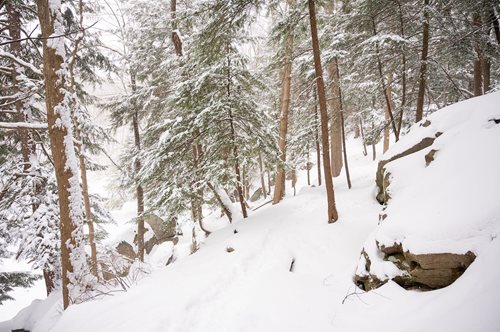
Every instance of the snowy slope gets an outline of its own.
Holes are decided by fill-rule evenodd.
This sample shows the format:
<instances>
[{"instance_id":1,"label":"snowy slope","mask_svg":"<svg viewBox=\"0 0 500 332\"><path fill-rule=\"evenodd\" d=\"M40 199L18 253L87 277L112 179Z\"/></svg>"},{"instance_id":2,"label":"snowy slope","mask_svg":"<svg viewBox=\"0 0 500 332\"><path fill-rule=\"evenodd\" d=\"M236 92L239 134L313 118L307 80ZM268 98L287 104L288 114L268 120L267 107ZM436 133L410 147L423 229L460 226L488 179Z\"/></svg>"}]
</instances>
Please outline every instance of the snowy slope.
<instances>
[{"instance_id":1,"label":"snowy slope","mask_svg":"<svg viewBox=\"0 0 500 332\"><path fill-rule=\"evenodd\" d=\"M279 206L267 205L254 212L244 221L238 221L210 235L199 251L166 267L154 271L129 290L71 307L61 315L60 307L51 297L45 306L44 320L25 322L29 309L12 321L0 324L0 332L23 326L33 332L140 331L456 331L500 331L500 292L496 286L500 276L500 241L496 235L500 202L499 187L500 125L493 125L484 120L500 113L495 104L500 104L500 92L441 110L431 117L431 127L417 127L390 150L387 155L398 153L420 138L442 130L444 134L435 142L440 149L430 166L408 166L393 164L394 176L392 198L386 211L390 217L382 224L385 230L381 234L377 219L382 207L374 199L376 163L361 155L360 141L350 141L349 148L353 187L348 191L343 174L334 180L340 222L326 224L326 201L323 187L303 187L295 198L288 196ZM353 280L361 250L367 239L383 235L391 239L416 239L405 243L422 252L441 245L460 251L463 238L475 238L466 244L476 250L477 258L461 277L449 287L429 292L408 291L391 282L374 291L365 293L354 285ZM389 220L404 214L412 221L427 225L425 230L412 226L390 225ZM414 199L421 192L411 192L416 181L426 187L426 206L415 206ZM426 210L443 207L457 210L452 219L448 214L450 210L433 216L432 225ZM449 188L448 196L442 198L438 186ZM398 170L405 174L401 181L395 179ZM425 151L417 158L424 159ZM298 181L305 181L302 173Z\"/></svg>"}]
</instances>

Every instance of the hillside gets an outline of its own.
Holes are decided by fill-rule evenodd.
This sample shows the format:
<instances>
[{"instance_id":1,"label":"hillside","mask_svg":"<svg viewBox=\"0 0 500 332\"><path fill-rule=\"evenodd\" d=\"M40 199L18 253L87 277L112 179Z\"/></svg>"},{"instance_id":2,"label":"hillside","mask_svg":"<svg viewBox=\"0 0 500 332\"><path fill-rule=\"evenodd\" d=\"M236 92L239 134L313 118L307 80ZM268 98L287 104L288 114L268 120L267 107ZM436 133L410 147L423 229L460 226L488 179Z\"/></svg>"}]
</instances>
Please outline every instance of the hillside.
<instances>
[{"instance_id":1,"label":"hillside","mask_svg":"<svg viewBox=\"0 0 500 332\"><path fill-rule=\"evenodd\" d=\"M340 221L329 225L325 219L326 203L323 187L307 187L301 175L297 196L288 195L280 205L267 205L252 213L248 219L237 221L211 234L196 253L162 268L154 269L125 292L116 292L85 303L71 306L61 315L61 298L55 294L45 301L37 301L11 321L0 323L0 332L23 327L33 332L136 331L407 331L496 331L500 329L500 293L495 286L500 277L500 241L498 237L500 229L500 124L489 120L500 119L500 91L444 108L417 124L380 159L388 159L415 145L425 137L441 132L430 147L385 166L391 174L390 198L385 209L376 200L377 189L375 183L377 163L362 155L360 142L351 138L348 145L353 189L347 189L344 174L333 180ZM416 254L473 252L476 259L456 281L447 287L429 291L418 289L406 290L390 279L400 272L376 247L380 242L390 245L395 242ZM355 273L366 274L362 251L367 252L372 262L371 273L386 282L379 288L366 292L355 285ZM438 150L433 161L426 166L425 157L432 148ZM379 214L388 215L379 221ZM430 125L422 126L428 120Z\"/></svg>"}]
</instances>

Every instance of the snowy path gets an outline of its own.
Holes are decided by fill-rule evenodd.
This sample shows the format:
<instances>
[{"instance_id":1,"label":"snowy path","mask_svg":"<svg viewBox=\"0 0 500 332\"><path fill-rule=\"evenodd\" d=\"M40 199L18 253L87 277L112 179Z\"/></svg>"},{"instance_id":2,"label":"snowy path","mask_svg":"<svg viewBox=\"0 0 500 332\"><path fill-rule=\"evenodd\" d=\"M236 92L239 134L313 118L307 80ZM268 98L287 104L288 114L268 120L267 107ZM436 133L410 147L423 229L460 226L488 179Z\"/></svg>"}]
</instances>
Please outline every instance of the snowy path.
<instances>
[{"instance_id":1,"label":"snowy path","mask_svg":"<svg viewBox=\"0 0 500 332\"><path fill-rule=\"evenodd\" d=\"M329 226L326 222L326 200L323 192L325 187L310 188L304 187L297 196L288 198L276 206L268 205L254 212L247 220L238 222L212 234L197 253L156 272L125 293L93 302L71 307L57 324L53 331L85 331L218 331L330 331L335 318L335 312L346 294L353 291L352 277L364 240L377 223L380 207L372 197L375 164L362 155L351 158L353 189L347 190L343 174L335 182L340 221ZM232 247L235 251L228 253L226 247ZM294 259L293 272L288 271ZM81 317L94 317L83 321Z\"/></svg>"}]
</instances>

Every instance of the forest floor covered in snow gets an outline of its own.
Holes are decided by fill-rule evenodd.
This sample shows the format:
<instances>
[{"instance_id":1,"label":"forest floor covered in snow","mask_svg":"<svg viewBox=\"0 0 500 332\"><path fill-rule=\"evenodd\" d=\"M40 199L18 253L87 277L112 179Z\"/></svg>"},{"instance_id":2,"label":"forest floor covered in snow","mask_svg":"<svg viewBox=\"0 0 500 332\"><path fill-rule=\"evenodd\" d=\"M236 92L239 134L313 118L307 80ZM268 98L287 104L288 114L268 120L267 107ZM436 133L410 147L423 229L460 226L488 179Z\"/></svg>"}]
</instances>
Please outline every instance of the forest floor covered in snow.
<instances>
[{"instance_id":1,"label":"forest floor covered in snow","mask_svg":"<svg viewBox=\"0 0 500 332\"><path fill-rule=\"evenodd\" d=\"M475 261L456 282L447 287L432 291L405 290L392 281L373 291L366 292L356 287L353 280L364 245L377 228L382 207L375 199L375 174L378 163L369 156L363 156L361 142L351 138L348 145L349 163L353 188L348 190L344 172L334 180L339 220L333 224L326 223L326 200L323 186L307 186L305 173L300 173L296 197L289 187L284 201L277 205L268 204L251 213L247 219L240 219L212 233L194 254L180 259L165 267L155 268L126 291L116 292L82 304L72 306L63 313L59 295L53 295L47 300L39 301L12 320L0 324L0 332L23 327L33 332L142 331L421 331L500 331L500 292L496 287L500 274L500 240L496 237L500 217L488 216L489 237ZM500 140L490 142L491 138L500 138L500 125L478 124L478 130L492 130L496 133L482 141L487 153L498 155ZM500 93L484 97L489 111L483 115L489 117L500 100ZM452 199L459 192L449 192L450 197L435 197L443 200ZM480 99L472 99L468 104L478 108ZM467 166L476 168L472 173L481 173L481 165ZM425 206L414 207L404 206L399 209L425 209ZM497 195L498 189L484 193L485 195ZM500 186L494 175L491 186ZM481 204L475 200L474 209L481 209ZM453 116L445 119L452 126ZM484 201L494 205L491 197ZM461 151L452 150L458 157ZM462 121L475 121L473 117ZM451 174L454 165L449 165ZM453 175L439 174L444 177Z\"/></svg>"}]
</instances>

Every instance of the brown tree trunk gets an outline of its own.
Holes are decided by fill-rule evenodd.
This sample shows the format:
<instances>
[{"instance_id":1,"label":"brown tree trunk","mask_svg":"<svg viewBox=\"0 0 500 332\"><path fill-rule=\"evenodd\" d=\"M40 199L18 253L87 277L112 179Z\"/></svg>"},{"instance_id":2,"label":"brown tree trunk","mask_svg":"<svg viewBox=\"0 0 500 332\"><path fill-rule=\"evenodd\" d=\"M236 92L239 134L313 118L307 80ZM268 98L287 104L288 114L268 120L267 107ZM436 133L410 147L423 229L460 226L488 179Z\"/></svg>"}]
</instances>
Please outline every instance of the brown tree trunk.
<instances>
[{"instance_id":1,"label":"brown tree trunk","mask_svg":"<svg viewBox=\"0 0 500 332\"><path fill-rule=\"evenodd\" d=\"M95 240L95 234L94 225L92 219L90 200L89 196L87 176L84 153L83 154L82 140L78 126L78 123L75 119L75 138L78 143L77 145L79 160L80 171L82 186L82 192L84 204L85 215L86 221L89 231L89 243L91 250L91 270L92 274L98 278L98 273L97 252Z\"/></svg>"},{"instance_id":2,"label":"brown tree trunk","mask_svg":"<svg viewBox=\"0 0 500 332\"><path fill-rule=\"evenodd\" d=\"M310 176L311 163L310 162L310 152L309 143L307 146L307 160L306 164L307 178L307 183L309 187L311 185Z\"/></svg>"},{"instance_id":3,"label":"brown tree trunk","mask_svg":"<svg viewBox=\"0 0 500 332\"><path fill-rule=\"evenodd\" d=\"M76 158L73 143L72 130L69 111L64 105L65 76L58 75L64 61L63 56L53 48L48 46L47 38L54 33L55 24L63 25L57 18L61 13L60 8L50 8L48 0L37 0L37 8L43 40L43 66L45 85L47 118L53 159L57 183L60 213L60 226L62 281L63 301L64 310L68 307L71 301L69 290L70 285L76 281L70 280L69 275L74 272L73 259L80 260L81 238L74 235L81 233L82 216L75 214L72 209L82 205L79 185L75 179L78 171L74 162ZM61 39L52 42L62 43Z\"/></svg>"},{"instance_id":4,"label":"brown tree trunk","mask_svg":"<svg viewBox=\"0 0 500 332\"><path fill-rule=\"evenodd\" d=\"M73 117L75 128L75 138L77 142L77 148L79 159L80 172L82 185L82 191L86 221L89 231L89 243L91 250L91 271L94 276L99 279L98 274L97 251L96 247L94 225L92 219L90 200L89 196L88 185L83 143L80 130L80 125L76 116L73 113ZM70 90L73 94L75 91L75 78L74 67L76 63L77 53L79 49L79 46L84 37L84 33L81 33L75 41L71 56L71 59L68 66L69 67L70 83ZM79 16L80 18L79 25L83 32L83 3L82 0L79 0ZM75 111L78 106L75 99L73 107L74 107Z\"/></svg>"},{"instance_id":5,"label":"brown tree trunk","mask_svg":"<svg viewBox=\"0 0 500 332\"><path fill-rule=\"evenodd\" d=\"M311 33L311 38L313 51L316 79L320 110L322 135L323 161L323 165L325 177L325 185L327 194L328 214L327 219L329 223L335 222L338 218L338 214L336 209L335 200L330 162L328 131L328 121L326 99L321 62L320 51L318 37L316 20L315 1L313 0L308 0L309 13Z\"/></svg>"},{"instance_id":6,"label":"brown tree trunk","mask_svg":"<svg viewBox=\"0 0 500 332\"><path fill-rule=\"evenodd\" d=\"M426 86L427 64L428 53L429 35L429 15L428 10L429 0L424 0L424 20L423 24L422 47L421 60L420 64L419 79L419 85L417 97L416 118L416 122L418 122L422 119L423 115L423 109L425 93Z\"/></svg>"},{"instance_id":7,"label":"brown tree trunk","mask_svg":"<svg viewBox=\"0 0 500 332\"><path fill-rule=\"evenodd\" d=\"M343 153L345 169L346 178L348 185L348 187L350 190L352 186L351 183L349 170L347 156L347 151L345 135L345 131L344 112L344 107L342 97L342 91L340 85L340 81L339 84L339 89L338 89L340 105L340 117L341 121L342 137L342 141ZM340 73L339 69L337 67L337 72Z\"/></svg>"},{"instance_id":8,"label":"brown tree trunk","mask_svg":"<svg viewBox=\"0 0 500 332\"><path fill-rule=\"evenodd\" d=\"M317 102L316 102L315 103L315 138L316 150L317 164L318 182L318 186L322 185L321 164L321 153L320 148L319 129L320 125L319 123L319 119ZM316 88L314 92L315 100L315 102L317 98Z\"/></svg>"},{"instance_id":9,"label":"brown tree trunk","mask_svg":"<svg viewBox=\"0 0 500 332\"><path fill-rule=\"evenodd\" d=\"M291 85L292 60L293 52L293 33L291 30L286 40L284 63L281 76L280 116L279 135L279 162L278 162L273 200L273 204L279 203L285 195L285 173L286 151L286 139L288 127L288 121L290 101Z\"/></svg>"},{"instance_id":10,"label":"brown tree trunk","mask_svg":"<svg viewBox=\"0 0 500 332\"><path fill-rule=\"evenodd\" d=\"M381 81L382 89L388 112L390 118L390 122L393 130L396 143L399 139L399 135L393 114L392 107L390 100L390 96L387 93L387 88L385 84L385 77L383 73L381 57L380 56L380 50L378 42L375 44L376 48L377 67L380 81ZM372 18L372 23L373 35L376 36L378 35L374 18Z\"/></svg>"},{"instance_id":11,"label":"brown tree trunk","mask_svg":"<svg viewBox=\"0 0 500 332\"><path fill-rule=\"evenodd\" d=\"M406 105L407 84L407 80L406 75L407 75L406 64L406 52L407 50L406 43L403 43L401 52L402 56L401 77L401 87L402 85L401 100L400 113L398 121L397 129L398 133L401 133L401 129L403 120L404 112ZM402 38L406 38L405 33L405 27L403 15L403 11L402 6L400 1L397 1L399 12L400 30L400 34Z\"/></svg>"},{"instance_id":12,"label":"brown tree trunk","mask_svg":"<svg viewBox=\"0 0 500 332\"><path fill-rule=\"evenodd\" d=\"M171 8L172 31L171 36L172 41L177 56L179 56L179 57L183 55L183 48L182 41L177 30L176 11L176 5L177 1L175 0L171 0L170 4Z\"/></svg>"},{"instance_id":13,"label":"brown tree trunk","mask_svg":"<svg viewBox=\"0 0 500 332\"><path fill-rule=\"evenodd\" d=\"M259 168L261 187L264 198L265 199L267 198L267 194L265 184L264 175L264 171L262 155L260 149L258 153L259 159Z\"/></svg>"},{"instance_id":14,"label":"brown tree trunk","mask_svg":"<svg viewBox=\"0 0 500 332\"><path fill-rule=\"evenodd\" d=\"M479 96L483 94L483 76L482 78L484 56L480 41L476 40L475 43L475 47L476 57L478 57L474 60L473 69L473 88L474 96ZM480 14L474 14L473 19L473 23L474 29L480 29L482 24Z\"/></svg>"},{"instance_id":15,"label":"brown tree trunk","mask_svg":"<svg viewBox=\"0 0 500 332\"><path fill-rule=\"evenodd\" d=\"M144 238L145 228L143 216L144 210L144 193L142 187L138 181L137 177L141 169L141 161L137 155L134 162L134 170L136 178L137 183L136 188L137 210L137 256L142 263L144 260ZM141 149L140 135L139 126L138 112L135 108L134 111L132 124L134 137L134 142L138 153ZM133 92L137 91L136 90L136 79L135 74L132 70L130 74L131 82L131 87Z\"/></svg>"},{"instance_id":16,"label":"brown tree trunk","mask_svg":"<svg viewBox=\"0 0 500 332\"><path fill-rule=\"evenodd\" d=\"M384 136L383 139L383 153L384 153L389 149L390 141L389 124L391 120L390 115L389 116L390 112L386 105L384 114L385 116ZM389 98L389 103L392 107L393 103L392 98L392 83L393 75L391 71L388 75L388 81L386 89L386 94Z\"/></svg>"},{"instance_id":17,"label":"brown tree trunk","mask_svg":"<svg viewBox=\"0 0 500 332\"><path fill-rule=\"evenodd\" d=\"M243 218L248 218L247 210L243 193L242 184L242 180L239 161L238 148L236 142L236 134L234 124L234 120L233 115L231 107L228 112L230 127L230 133L231 141L233 145L233 155L235 162L236 185L236 189L239 197L239 200L243 216ZM229 100L231 97L231 74L230 70L231 66L231 60L229 52L229 45L227 48L228 71L227 76L227 95Z\"/></svg>"},{"instance_id":18,"label":"brown tree trunk","mask_svg":"<svg viewBox=\"0 0 500 332\"><path fill-rule=\"evenodd\" d=\"M329 93L330 93L329 106L331 112L330 125L330 130L331 138L330 136L331 150L331 161L332 175L335 177L339 176L342 169L342 134L340 108L340 100L339 93L340 87L339 83L340 79L338 68L338 61L336 57L328 64L328 72L330 80L330 84Z\"/></svg>"},{"instance_id":19,"label":"brown tree trunk","mask_svg":"<svg viewBox=\"0 0 500 332\"><path fill-rule=\"evenodd\" d=\"M367 150L365 138L364 133L363 126L363 122L361 116L359 119L359 124L360 132L363 143L363 155L366 156L367 156Z\"/></svg>"}]
</instances>

